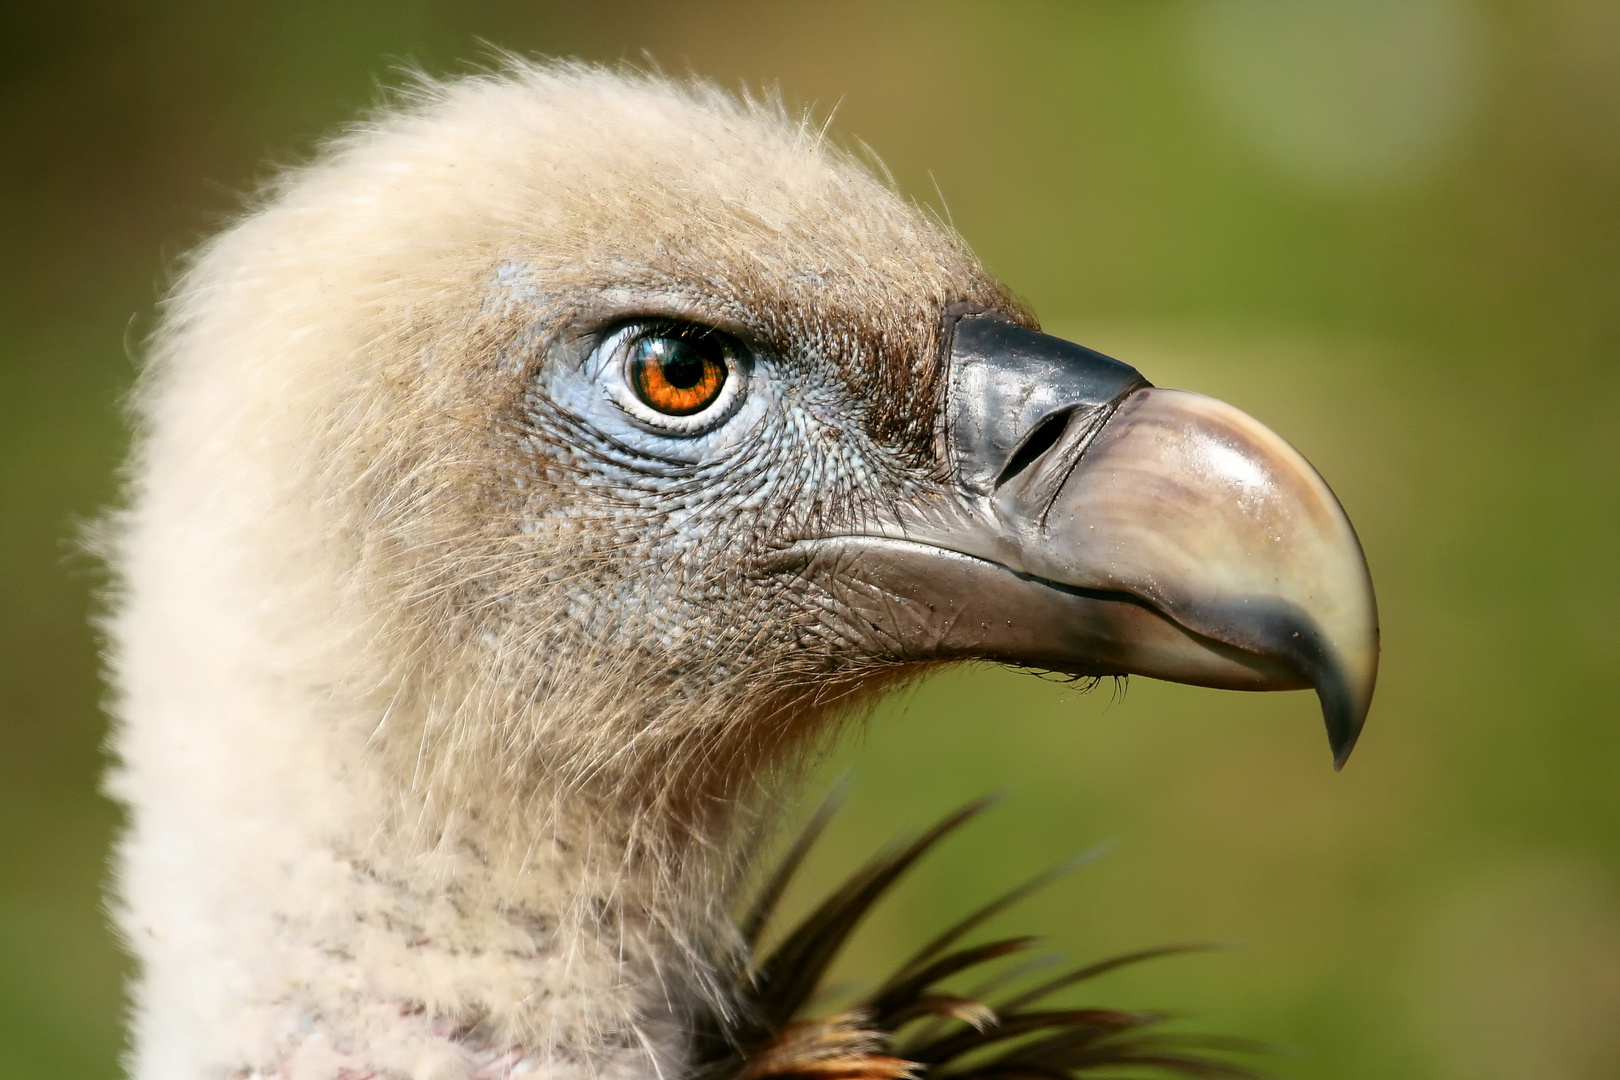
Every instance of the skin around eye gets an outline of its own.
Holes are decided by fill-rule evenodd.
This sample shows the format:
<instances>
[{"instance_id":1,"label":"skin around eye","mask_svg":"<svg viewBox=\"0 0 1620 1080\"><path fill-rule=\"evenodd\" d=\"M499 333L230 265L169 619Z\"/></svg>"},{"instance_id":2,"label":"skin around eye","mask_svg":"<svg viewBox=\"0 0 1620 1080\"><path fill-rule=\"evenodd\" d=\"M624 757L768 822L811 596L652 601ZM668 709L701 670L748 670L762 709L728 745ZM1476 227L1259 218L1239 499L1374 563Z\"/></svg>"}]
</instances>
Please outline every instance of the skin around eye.
<instances>
[{"instance_id":1,"label":"skin around eye","mask_svg":"<svg viewBox=\"0 0 1620 1080\"><path fill-rule=\"evenodd\" d=\"M669 416L688 416L704 411L720 398L728 376L728 365L722 348L715 342L701 338L649 335L633 343L629 359L629 381L637 397L650 408Z\"/></svg>"}]
</instances>

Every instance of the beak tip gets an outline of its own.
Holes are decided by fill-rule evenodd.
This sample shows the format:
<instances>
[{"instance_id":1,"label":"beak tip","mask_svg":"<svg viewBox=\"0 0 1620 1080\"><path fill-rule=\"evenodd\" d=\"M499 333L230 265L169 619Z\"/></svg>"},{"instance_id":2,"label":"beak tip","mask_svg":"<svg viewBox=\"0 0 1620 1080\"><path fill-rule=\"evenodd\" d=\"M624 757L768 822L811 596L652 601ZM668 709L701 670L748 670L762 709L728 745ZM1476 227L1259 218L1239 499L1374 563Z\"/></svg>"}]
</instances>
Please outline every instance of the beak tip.
<instances>
[{"instance_id":1,"label":"beak tip","mask_svg":"<svg viewBox=\"0 0 1620 1080\"><path fill-rule=\"evenodd\" d=\"M1333 757L1335 772L1342 771L1358 741L1363 727L1367 710L1366 705L1345 701L1331 702L1325 699L1322 703L1330 747Z\"/></svg>"}]
</instances>

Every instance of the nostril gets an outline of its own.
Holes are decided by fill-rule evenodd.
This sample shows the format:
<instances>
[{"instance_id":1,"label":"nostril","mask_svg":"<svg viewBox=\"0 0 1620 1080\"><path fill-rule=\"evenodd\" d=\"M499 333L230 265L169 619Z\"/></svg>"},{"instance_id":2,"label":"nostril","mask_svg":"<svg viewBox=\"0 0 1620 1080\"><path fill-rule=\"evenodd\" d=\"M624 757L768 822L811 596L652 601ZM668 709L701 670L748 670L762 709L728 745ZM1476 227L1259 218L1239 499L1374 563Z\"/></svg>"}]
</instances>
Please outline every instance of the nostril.
<instances>
[{"instance_id":1,"label":"nostril","mask_svg":"<svg viewBox=\"0 0 1620 1080\"><path fill-rule=\"evenodd\" d=\"M1030 433L1012 454L996 479L995 486L999 487L1015 478L1053 446L1060 439L1073 415L1073 409L1065 409L1045 417Z\"/></svg>"}]
</instances>

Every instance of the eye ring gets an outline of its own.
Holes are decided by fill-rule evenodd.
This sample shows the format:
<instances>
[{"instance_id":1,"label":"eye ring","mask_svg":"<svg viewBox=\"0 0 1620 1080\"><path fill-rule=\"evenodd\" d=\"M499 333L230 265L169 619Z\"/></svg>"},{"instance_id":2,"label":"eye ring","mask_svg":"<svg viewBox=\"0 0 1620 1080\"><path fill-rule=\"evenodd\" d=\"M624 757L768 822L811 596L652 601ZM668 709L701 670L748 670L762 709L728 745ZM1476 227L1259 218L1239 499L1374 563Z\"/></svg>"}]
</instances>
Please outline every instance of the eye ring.
<instances>
[{"instance_id":1,"label":"eye ring","mask_svg":"<svg viewBox=\"0 0 1620 1080\"><path fill-rule=\"evenodd\" d=\"M705 434L728 419L742 400L749 380L752 354L742 342L713 327L671 319L653 319L623 323L606 335L594 350L594 366L612 402L637 425L655 434L684 438Z\"/></svg>"}]
</instances>

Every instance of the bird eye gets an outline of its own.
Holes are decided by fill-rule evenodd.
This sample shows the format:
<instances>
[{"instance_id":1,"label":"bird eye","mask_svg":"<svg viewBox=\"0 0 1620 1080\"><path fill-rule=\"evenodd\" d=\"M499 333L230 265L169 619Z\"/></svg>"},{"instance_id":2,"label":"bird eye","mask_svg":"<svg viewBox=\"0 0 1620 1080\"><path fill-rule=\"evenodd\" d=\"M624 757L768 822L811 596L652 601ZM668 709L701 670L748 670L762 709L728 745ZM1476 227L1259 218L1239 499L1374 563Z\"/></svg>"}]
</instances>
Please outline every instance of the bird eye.
<instances>
[{"instance_id":1,"label":"bird eye","mask_svg":"<svg viewBox=\"0 0 1620 1080\"><path fill-rule=\"evenodd\" d=\"M710 335L677 336L665 334L654 334L638 338L631 346L628 364L629 381L637 397L650 408L666 416L683 417L702 412L719 399L728 377L728 366L724 348Z\"/></svg>"},{"instance_id":2,"label":"bird eye","mask_svg":"<svg viewBox=\"0 0 1620 1080\"><path fill-rule=\"evenodd\" d=\"M693 323L660 319L622 324L599 343L593 355L597 375L613 403L637 425L655 434L684 438L705 434L727 421L744 398L752 370L752 353L742 342L717 329Z\"/></svg>"}]
</instances>

